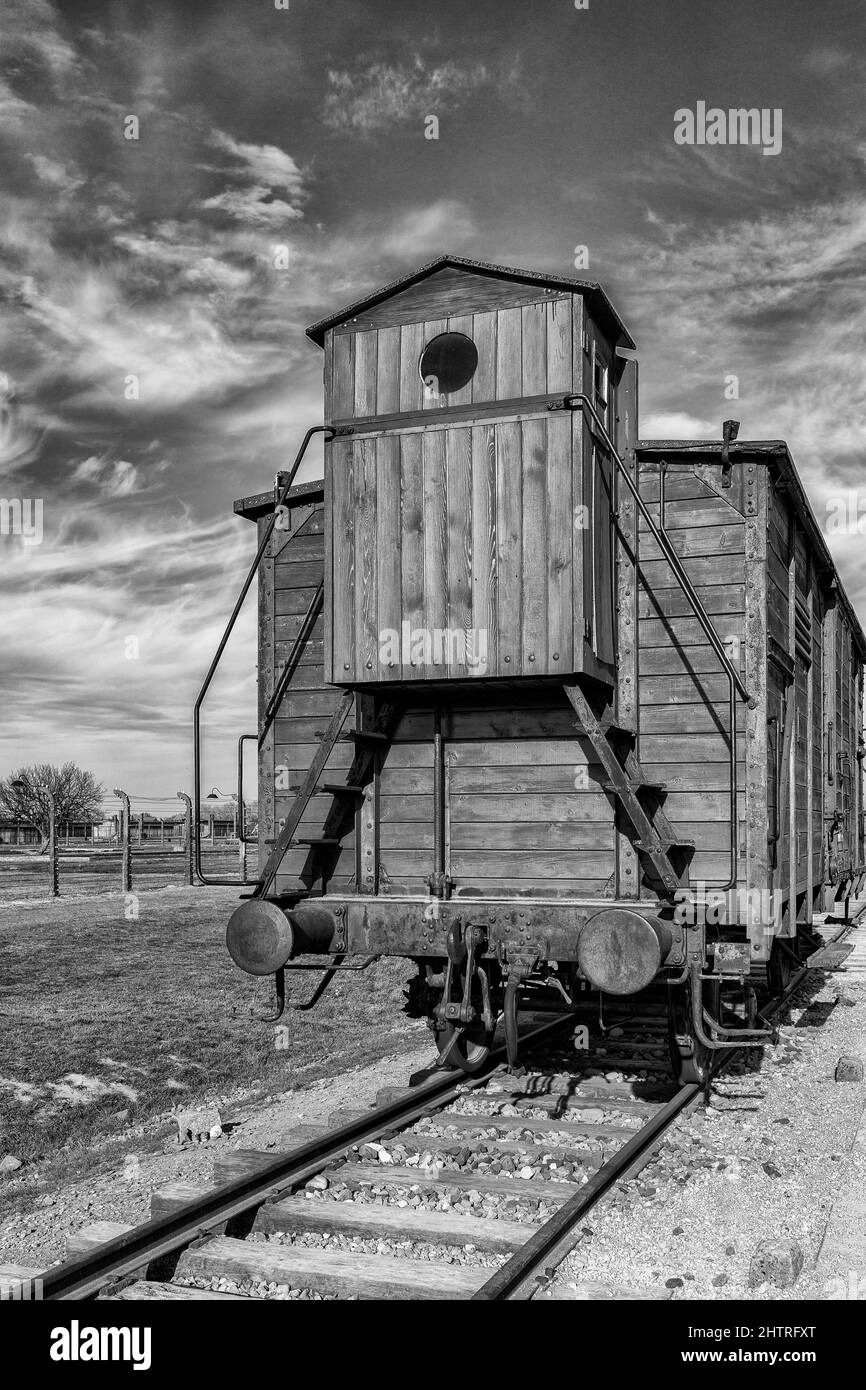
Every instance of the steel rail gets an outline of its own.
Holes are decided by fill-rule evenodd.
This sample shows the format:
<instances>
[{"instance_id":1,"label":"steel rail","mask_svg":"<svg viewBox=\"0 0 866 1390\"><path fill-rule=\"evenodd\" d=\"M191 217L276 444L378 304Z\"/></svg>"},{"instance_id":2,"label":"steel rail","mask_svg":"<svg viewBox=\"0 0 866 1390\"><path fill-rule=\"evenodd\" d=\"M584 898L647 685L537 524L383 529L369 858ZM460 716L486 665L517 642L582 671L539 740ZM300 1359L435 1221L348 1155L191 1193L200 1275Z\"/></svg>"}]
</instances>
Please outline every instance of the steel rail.
<instances>
[{"instance_id":1,"label":"steel rail","mask_svg":"<svg viewBox=\"0 0 866 1390\"><path fill-rule=\"evenodd\" d=\"M659 1139L685 1109L697 1099L704 1088L698 1084L688 1084L669 1100L635 1135L604 1164L578 1193L568 1201L504 1264L472 1296L472 1300L487 1301L530 1298L535 1289L531 1282L539 1269L576 1226L617 1181L621 1180L635 1163L657 1144ZM769 1018L780 1012L813 967L805 964L790 981L788 989L764 1011ZM846 925L825 945L836 943L853 928L864 914L866 909ZM738 1056L736 1050L725 1056L714 1075L719 1075ZM560 1263L568 1253L567 1249L561 1251L555 1263Z\"/></svg>"},{"instance_id":2,"label":"steel rail","mask_svg":"<svg viewBox=\"0 0 866 1390\"><path fill-rule=\"evenodd\" d=\"M473 1077L461 1072L445 1072L413 1089L414 1093L375 1110L286 1154L278 1154L254 1173L244 1175L164 1216L149 1221L45 1273L42 1277L43 1300L80 1300L96 1296L106 1284L142 1269L155 1260L178 1251L219 1224L241 1217L284 1189L300 1185L353 1146L383 1135L397 1126L407 1126L436 1108L440 1108L470 1089L484 1085L507 1057L504 1045L492 1052L483 1073ZM573 1013L565 1013L527 1033L521 1041L524 1048L541 1046L574 1022Z\"/></svg>"},{"instance_id":3,"label":"steel rail","mask_svg":"<svg viewBox=\"0 0 866 1390\"><path fill-rule=\"evenodd\" d=\"M700 1094L702 1087L697 1084L688 1084L669 1101L595 1173L578 1194L568 1200L536 1232L471 1298L478 1301L495 1301L509 1299L535 1273L559 1243L601 1198L669 1127L685 1107Z\"/></svg>"}]
</instances>

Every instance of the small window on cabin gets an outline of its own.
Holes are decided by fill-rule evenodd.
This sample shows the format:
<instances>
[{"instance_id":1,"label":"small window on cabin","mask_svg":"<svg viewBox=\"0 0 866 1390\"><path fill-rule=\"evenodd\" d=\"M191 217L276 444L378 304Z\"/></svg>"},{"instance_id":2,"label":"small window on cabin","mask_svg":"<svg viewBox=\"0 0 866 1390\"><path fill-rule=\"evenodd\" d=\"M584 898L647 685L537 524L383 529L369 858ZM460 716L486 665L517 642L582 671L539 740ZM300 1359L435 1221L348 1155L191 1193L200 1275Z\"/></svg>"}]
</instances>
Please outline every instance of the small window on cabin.
<instances>
[{"instance_id":1,"label":"small window on cabin","mask_svg":"<svg viewBox=\"0 0 866 1390\"><path fill-rule=\"evenodd\" d=\"M459 391L470 382L478 367L478 353L474 342L462 333L445 333L436 336L424 348L419 361L419 372L428 397L443 396Z\"/></svg>"}]
</instances>

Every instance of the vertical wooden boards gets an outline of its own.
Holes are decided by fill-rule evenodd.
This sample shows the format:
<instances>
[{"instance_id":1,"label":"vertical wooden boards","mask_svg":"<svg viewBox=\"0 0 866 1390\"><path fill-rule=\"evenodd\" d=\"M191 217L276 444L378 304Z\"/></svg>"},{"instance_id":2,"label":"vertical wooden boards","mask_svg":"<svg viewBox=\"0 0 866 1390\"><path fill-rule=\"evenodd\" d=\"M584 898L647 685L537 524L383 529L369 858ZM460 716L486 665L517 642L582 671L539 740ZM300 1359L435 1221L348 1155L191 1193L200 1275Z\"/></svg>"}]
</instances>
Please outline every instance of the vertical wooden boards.
<instances>
[{"instance_id":1,"label":"vertical wooden boards","mask_svg":"<svg viewBox=\"0 0 866 1390\"><path fill-rule=\"evenodd\" d=\"M422 435L408 434L399 438L401 493L401 564L402 618L411 631L424 627L424 556L426 547L424 493L424 479L422 461ZM423 674L423 662L415 663L410 653L410 659L417 669L402 672L404 677L416 678Z\"/></svg>"},{"instance_id":2,"label":"vertical wooden boards","mask_svg":"<svg viewBox=\"0 0 866 1390\"><path fill-rule=\"evenodd\" d=\"M639 529L638 602L638 693L641 765L648 774L668 784L662 808L676 831L696 842L696 851L689 867L690 882L714 887L726 882L730 862L728 684L722 667L666 561L653 558L658 551L644 522ZM746 646L746 575L742 514L702 481L685 461L667 467L665 527L721 641L734 653ZM745 816L746 709L742 700L737 700L739 817ZM640 491L653 516L657 516L661 474L657 463L640 463ZM718 533L730 533L724 553L719 550ZM753 540L760 549L760 527L756 522ZM762 831L756 821L755 834L767 833L765 818ZM763 779L766 770L760 766L754 775Z\"/></svg>"},{"instance_id":3,"label":"vertical wooden boards","mask_svg":"<svg viewBox=\"0 0 866 1390\"><path fill-rule=\"evenodd\" d=\"M447 552L448 530L446 495L446 433L440 429L422 435L423 482L424 548L424 627L427 656L421 674L433 679L443 674L441 666L437 666L433 646L435 632L443 633L446 627L447 595Z\"/></svg>"},{"instance_id":4,"label":"vertical wooden boards","mask_svg":"<svg viewBox=\"0 0 866 1390\"><path fill-rule=\"evenodd\" d=\"M428 383L422 380L422 410L427 411L437 411L444 405L448 404L449 398L440 391L438 380L433 380ZM447 331L447 319L443 319L427 321L422 327L422 356L424 347L434 339ZM418 365L420 370L420 360Z\"/></svg>"},{"instance_id":5,"label":"vertical wooden boards","mask_svg":"<svg viewBox=\"0 0 866 1390\"><path fill-rule=\"evenodd\" d=\"M471 384L473 403L484 403L494 400L497 394L497 313L493 311L473 314L473 335L478 355L478 365Z\"/></svg>"},{"instance_id":6,"label":"vertical wooden boards","mask_svg":"<svg viewBox=\"0 0 866 1390\"><path fill-rule=\"evenodd\" d=\"M570 417L565 412L551 415L546 423L547 592L546 607L548 668L552 673L573 671L572 591L574 526L571 439L572 430Z\"/></svg>"},{"instance_id":7,"label":"vertical wooden boards","mask_svg":"<svg viewBox=\"0 0 866 1390\"><path fill-rule=\"evenodd\" d=\"M375 311L329 330L324 339L332 345L334 363L325 398L327 419L341 421L437 409L443 402L453 407L553 394L569 394L586 384L574 376L574 318L584 321L582 296L540 290L528 296L525 287L515 287L512 304L501 294L436 298L432 294L418 301L415 314L398 311L391 320ZM479 364L472 380L448 395L446 403L435 391L424 392L418 369L424 346L441 332L463 333L475 343ZM590 324L608 361L610 348Z\"/></svg>"},{"instance_id":8,"label":"vertical wooden boards","mask_svg":"<svg viewBox=\"0 0 866 1390\"><path fill-rule=\"evenodd\" d=\"M364 434L329 446L329 490L333 521L329 563L333 653L332 679L339 684L446 678L567 676L574 670L572 602L574 542L570 415L562 412L497 423Z\"/></svg>"},{"instance_id":9,"label":"vertical wooden boards","mask_svg":"<svg viewBox=\"0 0 866 1390\"><path fill-rule=\"evenodd\" d=\"M520 662L522 626L522 531L521 426L515 423L499 424L496 430L496 480L498 567L497 605L498 611L498 654L497 675L508 677L518 673Z\"/></svg>"},{"instance_id":10,"label":"vertical wooden boards","mask_svg":"<svg viewBox=\"0 0 866 1390\"><path fill-rule=\"evenodd\" d=\"M496 397L503 400L516 398L521 395L522 383L522 312L520 308L497 310L496 373Z\"/></svg>"},{"instance_id":11,"label":"vertical wooden boards","mask_svg":"<svg viewBox=\"0 0 866 1390\"><path fill-rule=\"evenodd\" d=\"M739 878L748 888L763 891L771 887L771 860L768 836L771 832L771 817L776 814L775 750L783 738L781 699L776 698L771 709L768 664L768 616L767 612L768 566L767 522L769 499L769 481L766 469L760 469L755 493L755 512L745 518L745 616L744 669L745 684L754 698L754 705L746 710L745 783L745 864L739 864ZM760 923L749 923L750 944L757 960L767 959L769 943ZM780 721L769 731L768 719L772 714Z\"/></svg>"},{"instance_id":12,"label":"vertical wooden boards","mask_svg":"<svg viewBox=\"0 0 866 1390\"><path fill-rule=\"evenodd\" d=\"M395 434L377 440L376 470L376 547L378 632L380 645L385 634L394 634L398 645L401 639L402 609L402 556L400 440ZM378 662L378 673L381 680L399 680L402 673L398 655Z\"/></svg>"},{"instance_id":13,"label":"vertical wooden boards","mask_svg":"<svg viewBox=\"0 0 866 1390\"><path fill-rule=\"evenodd\" d=\"M447 580L446 585L447 606L446 623L449 632L467 635L472 625L472 567L473 563L472 484L472 431L468 429L452 429L446 433ZM467 666L470 671L475 667L468 661Z\"/></svg>"},{"instance_id":14,"label":"vertical wooden boards","mask_svg":"<svg viewBox=\"0 0 866 1390\"><path fill-rule=\"evenodd\" d=\"M422 407L423 389L419 368L420 360L425 342L425 325L421 323L403 324L400 329L400 375L399 408L401 412L419 411Z\"/></svg>"},{"instance_id":15,"label":"vertical wooden boards","mask_svg":"<svg viewBox=\"0 0 866 1390\"><path fill-rule=\"evenodd\" d=\"M547 310L550 306L542 302L521 307L521 341L522 379L521 394L525 397L544 394L547 388Z\"/></svg>"},{"instance_id":16,"label":"vertical wooden boards","mask_svg":"<svg viewBox=\"0 0 866 1390\"><path fill-rule=\"evenodd\" d=\"M379 329L377 356L377 389L375 414L388 414L398 412L400 407L401 367L401 331L399 325Z\"/></svg>"},{"instance_id":17,"label":"vertical wooden boards","mask_svg":"<svg viewBox=\"0 0 866 1390\"><path fill-rule=\"evenodd\" d=\"M358 417L370 416L376 413L377 405L377 332L362 332L355 335L354 415Z\"/></svg>"},{"instance_id":18,"label":"vertical wooden boards","mask_svg":"<svg viewBox=\"0 0 866 1390\"><path fill-rule=\"evenodd\" d=\"M586 458L590 441L583 412L571 412L571 430L573 494L573 510L572 541L573 550L571 607L572 611L572 666L575 671L583 671L588 647L586 639L586 622L591 616L591 538L589 528L591 524L591 498L588 494ZM575 295L571 301L572 333L572 392L579 393L588 391L583 342L585 316L583 299Z\"/></svg>"},{"instance_id":19,"label":"vertical wooden boards","mask_svg":"<svg viewBox=\"0 0 866 1390\"><path fill-rule=\"evenodd\" d=\"M484 634L487 655L486 670L493 674L498 668L498 543L496 513L496 454L494 426L476 427L471 432L471 540L472 564L471 591L471 625L480 638ZM486 674L481 670L476 670L475 674Z\"/></svg>"},{"instance_id":20,"label":"vertical wooden boards","mask_svg":"<svg viewBox=\"0 0 866 1390\"><path fill-rule=\"evenodd\" d=\"M521 586L522 601L519 670L523 675L532 675L533 667L539 672L546 671L548 666L547 635L547 593L548 567L543 559L547 554L547 421L536 419L521 424L520 476L522 481L522 563Z\"/></svg>"},{"instance_id":21,"label":"vertical wooden boards","mask_svg":"<svg viewBox=\"0 0 866 1390\"><path fill-rule=\"evenodd\" d=\"M370 679L379 672L377 569L377 543L376 458L378 440L360 439L354 442L355 645L355 675L358 680Z\"/></svg>"},{"instance_id":22,"label":"vertical wooden boards","mask_svg":"<svg viewBox=\"0 0 866 1390\"><path fill-rule=\"evenodd\" d=\"M594 506L593 511L593 591L594 599L593 644L595 653L599 661L612 666L615 661L615 638L614 634L612 514L613 510L613 462L603 449L595 451L595 467L593 481Z\"/></svg>"},{"instance_id":23,"label":"vertical wooden boards","mask_svg":"<svg viewBox=\"0 0 866 1390\"><path fill-rule=\"evenodd\" d=\"M333 535L332 571L333 675L334 681L350 681L355 669L355 519L354 449L350 442L339 437L330 444L332 512L331 524Z\"/></svg>"},{"instance_id":24,"label":"vertical wooden boards","mask_svg":"<svg viewBox=\"0 0 866 1390\"><path fill-rule=\"evenodd\" d=\"M330 416L331 420L343 420L352 418L355 398L355 334L333 334L333 367L332 396ZM326 409L329 404L326 397Z\"/></svg>"},{"instance_id":25,"label":"vertical wooden boards","mask_svg":"<svg viewBox=\"0 0 866 1390\"><path fill-rule=\"evenodd\" d=\"M473 318L471 314L450 316L447 321L447 329L449 333L461 334L473 340ZM457 391L452 391L448 397L448 405L453 407L469 405L472 401L472 379Z\"/></svg>"},{"instance_id":26,"label":"vertical wooden boards","mask_svg":"<svg viewBox=\"0 0 866 1390\"><path fill-rule=\"evenodd\" d=\"M572 304L570 299L549 300L545 305L547 378L546 389L549 394L570 394L581 389L579 385L574 383L572 352Z\"/></svg>"}]
</instances>

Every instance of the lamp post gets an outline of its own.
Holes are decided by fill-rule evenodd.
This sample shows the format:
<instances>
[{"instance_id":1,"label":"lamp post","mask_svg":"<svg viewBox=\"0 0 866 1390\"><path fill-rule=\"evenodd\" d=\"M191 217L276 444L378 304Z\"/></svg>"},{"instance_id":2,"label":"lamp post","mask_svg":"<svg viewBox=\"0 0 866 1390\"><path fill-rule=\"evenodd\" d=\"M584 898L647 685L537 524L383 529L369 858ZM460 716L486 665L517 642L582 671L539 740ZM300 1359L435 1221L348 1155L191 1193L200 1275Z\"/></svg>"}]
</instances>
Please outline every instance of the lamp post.
<instances>
[{"instance_id":1,"label":"lamp post","mask_svg":"<svg viewBox=\"0 0 866 1390\"><path fill-rule=\"evenodd\" d=\"M187 870L188 886L194 886L194 855L193 832L193 810L191 797L183 791L177 791L176 796L183 801L185 809L184 834L184 848L187 859ZM194 832L198 835L198 826Z\"/></svg>"},{"instance_id":2,"label":"lamp post","mask_svg":"<svg viewBox=\"0 0 866 1390\"><path fill-rule=\"evenodd\" d=\"M49 846L50 882L49 895L53 898L59 897L59 874L58 847L56 831L56 803L53 791L50 787L46 787L45 792L47 797L49 809ZM21 779L16 779L10 784L17 790L28 790L27 784Z\"/></svg>"},{"instance_id":3,"label":"lamp post","mask_svg":"<svg viewBox=\"0 0 866 1390\"><path fill-rule=\"evenodd\" d=\"M132 884L131 845L131 816L130 797L121 789L115 788L114 793L120 800L122 805L121 822L121 858L122 892L130 893Z\"/></svg>"}]
</instances>

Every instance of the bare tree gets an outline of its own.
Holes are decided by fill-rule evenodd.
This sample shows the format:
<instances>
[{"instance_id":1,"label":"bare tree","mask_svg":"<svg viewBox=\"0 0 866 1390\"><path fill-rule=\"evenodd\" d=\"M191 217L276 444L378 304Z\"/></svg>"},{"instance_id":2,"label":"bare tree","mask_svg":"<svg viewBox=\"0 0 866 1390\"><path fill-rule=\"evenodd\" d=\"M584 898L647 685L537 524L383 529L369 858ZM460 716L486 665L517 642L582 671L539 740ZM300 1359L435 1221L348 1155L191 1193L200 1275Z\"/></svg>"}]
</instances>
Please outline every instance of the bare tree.
<instances>
[{"instance_id":1,"label":"bare tree","mask_svg":"<svg viewBox=\"0 0 866 1390\"><path fill-rule=\"evenodd\" d=\"M105 789L91 773L82 769L71 761L59 768L48 763L19 768L0 782L0 807L8 816L35 827L39 833L43 850L47 844L49 832L49 790L53 791L58 825L73 820L96 819L100 814Z\"/></svg>"}]
</instances>

